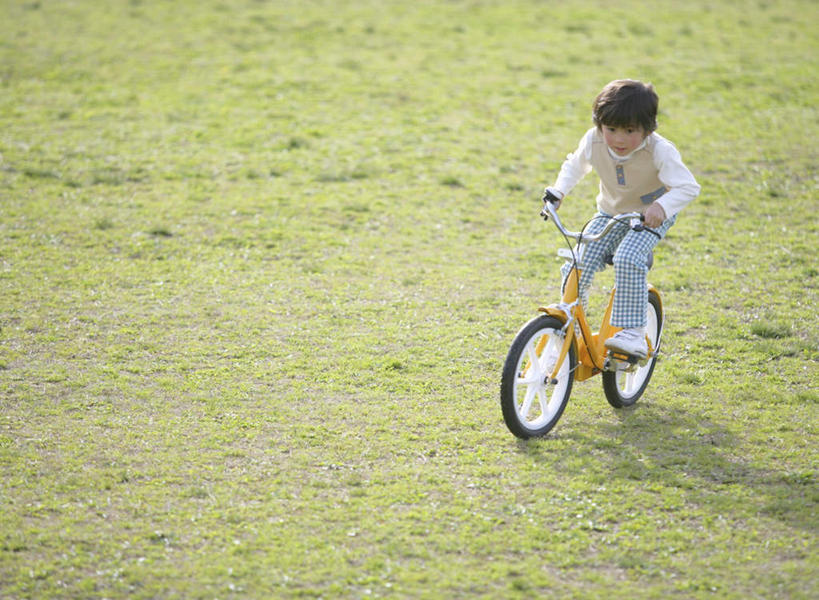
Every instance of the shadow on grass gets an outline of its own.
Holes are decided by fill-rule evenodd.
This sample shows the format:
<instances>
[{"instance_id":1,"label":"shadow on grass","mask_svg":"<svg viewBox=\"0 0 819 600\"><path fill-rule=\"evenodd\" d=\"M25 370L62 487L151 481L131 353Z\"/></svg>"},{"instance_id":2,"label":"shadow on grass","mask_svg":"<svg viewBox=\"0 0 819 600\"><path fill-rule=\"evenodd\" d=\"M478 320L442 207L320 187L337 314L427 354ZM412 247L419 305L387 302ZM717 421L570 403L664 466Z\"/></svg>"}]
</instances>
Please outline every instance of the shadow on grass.
<instances>
[{"instance_id":1,"label":"shadow on grass","mask_svg":"<svg viewBox=\"0 0 819 600\"><path fill-rule=\"evenodd\" d=\"M816 530L815 506L817 494L813 470L789 471L772 459L768 448L758 448L738 439L725 427L698 414L655 410L649 403L632 408L617 411L618 422L599 423L583 431L559 431L551 441L576 457L585 456L584 460L572 464L570 471L577 470L576 477L588 477L591 471L601 480L642 485L659 491L678 489L686 500L717 515L731 514L745 518L756 516L775 518L792 527L812 531ZM520 442L517 449L545 462L555 460L549 437L536 443Z\"/></svg>"},{"instance_id":2,"label":"shadow on grass","mask_svg":"<svg viewBox=\"0 0 819 600\"><path fill-rule=\"evenodd\" d=\"M679 412L656 412L649 406L618 412L620 424L602 424L597 427L600 436L619 444L622 461L639 462L638 477L685 490L688 500L712 508L715 512L736 511L738 502L747 503L742 508L744 512L777 518L791 526L815 531L816 523L813 508L816 490L813 472L789 473L773 460L766 448L749 447L748 442L740 441L725 427L698 414ZM632 477L635 472L631 469L614 468L613 476Z\"/></svg>"}]
</instances>

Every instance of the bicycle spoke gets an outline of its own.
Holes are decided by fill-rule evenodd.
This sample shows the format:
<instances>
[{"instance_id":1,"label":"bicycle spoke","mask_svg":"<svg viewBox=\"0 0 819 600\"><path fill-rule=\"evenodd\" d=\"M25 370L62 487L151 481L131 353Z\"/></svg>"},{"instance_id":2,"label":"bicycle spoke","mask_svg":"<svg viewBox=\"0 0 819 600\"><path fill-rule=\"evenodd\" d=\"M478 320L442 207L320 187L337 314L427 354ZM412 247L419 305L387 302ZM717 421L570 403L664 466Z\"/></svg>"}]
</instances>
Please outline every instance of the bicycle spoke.
<instances>
[{"instance_id":1,"label":"bicycle spoke","mask_svg":"<svg viewBox=\"0 0 819 600\"><path fill-rule=\"evenodd\" d=\"M625 381L625 389L626 393L631 394L633 391L635 386L634 385L637 378L635 373L626 374Z\"/></svg>"},{"instance_id":2,"label":"bicycle spoke","mask_svg":"<svg viewBox=\"0 0 819 600\"><path fill-rule=\"evenodd\" d=\"M559 353L559 348L557 348L557 339L551 335L542 353L540 359L541 372L545 375L549 375L554 368L554 364L546 364L550 357L554 357L556 359Z\"/></svg>"},{"instance_id":3,"label":"bicycle spoke","mask_svg":"<svg viewBox=\"0 0 819 600\"><path fill-rule=\"evenodd\" d=\"M536 347L533 340L527 347L527 353L529 356L529 365L526 367L529 368L534 365L537 369L539 373L540 369L540 358L536 352Z\"/></svg>"},{"instance_id":4,"label":"bicycle spoke","mask_svg":"<svg viewBox=\"0 0 819 600\"><path fill-rule=\"evenodd\" d=\"M546 388L541 388L538 392L539 400L540 402L541 412L543 415L547 415L550 413L549 406L549 402L550 398L546 394Z\"/></svg>"},{"instance_id":5,"label":"bicycle spoke","mask_svg":"<svg viewBox=\"0 0 819 600\"><path fill-rule=\"evenodd\" d=\"M529 413L532 403L537 392L537 387L533 385L528 385L523 403L518 411L521 416L526 419Z\"/></svg>"},{"instance_id":6,"label":"bicycle spoke","mask_svg":"<svg viewBox=\"0 0 819 600\"><path fill-rule=\"evenodd\" d=\"M621 373L618 378L618 385L621 390L625 394L629 394L633 388L634 374L630 373Z\"/></svg>"}]
</instances>

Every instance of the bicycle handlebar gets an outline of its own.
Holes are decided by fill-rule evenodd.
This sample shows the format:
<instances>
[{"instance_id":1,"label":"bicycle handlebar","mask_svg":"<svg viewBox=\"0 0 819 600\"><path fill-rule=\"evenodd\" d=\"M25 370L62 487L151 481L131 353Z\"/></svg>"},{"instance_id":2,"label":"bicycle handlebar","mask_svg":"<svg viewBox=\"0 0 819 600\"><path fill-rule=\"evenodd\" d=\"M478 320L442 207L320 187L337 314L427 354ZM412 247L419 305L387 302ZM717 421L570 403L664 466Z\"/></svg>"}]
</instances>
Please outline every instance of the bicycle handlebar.
<instances>
[{"instance_id":1,"label":"bicycle handlebar","mask_svg":"<svg viewBox=\"0 0 819 600\"><path fill-rule=\"evenodd\" d=\"M596 241L604 237L619 222L625 221L627 219L632 220L631 227L636 231L641 231L644 227L640 222L644 221L644 216L637 212L622 213L611 217L603 230L595 234L584 234L581 232L572 232L565 228L557 214L557 211L553 203L545 200L543 209L540 214L545 219L551 218L561 233L566 236L579 241L588 242ZM639 221L638 223L632 223L635 219Z\"/></svg>"}]
</instances>

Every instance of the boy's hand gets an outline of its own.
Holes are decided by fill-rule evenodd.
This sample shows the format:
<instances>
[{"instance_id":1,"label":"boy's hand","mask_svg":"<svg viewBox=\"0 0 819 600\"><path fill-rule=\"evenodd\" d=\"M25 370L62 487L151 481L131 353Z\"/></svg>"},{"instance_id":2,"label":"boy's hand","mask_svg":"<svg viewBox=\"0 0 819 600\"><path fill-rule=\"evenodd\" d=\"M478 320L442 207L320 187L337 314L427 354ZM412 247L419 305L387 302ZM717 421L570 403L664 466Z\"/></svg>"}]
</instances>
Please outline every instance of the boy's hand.
<instances>
[{"instance_id":1,"label":"boy's hand","mask_svg":"<svg viewBox=\"0 0 819 600\"><path fill-rule=\"evenodd\" d=\"M656 202L653 202L646 210L644 214L644 222L646 226L653 229L661 226L666 219L666 214L662 206Z\"/></svg>"},{"instance_id":2,"label":"boy's hand","mask_svg":"<svg viewBox=\"0 0 819 600\"><path fill-rule=\"evenodd\" d=\"M562 194L556 190L550 188L546 188L543 195L542 200L544 202L551 202L556 210L560 207L562 200Z\"/></svg>"}]
</instances>

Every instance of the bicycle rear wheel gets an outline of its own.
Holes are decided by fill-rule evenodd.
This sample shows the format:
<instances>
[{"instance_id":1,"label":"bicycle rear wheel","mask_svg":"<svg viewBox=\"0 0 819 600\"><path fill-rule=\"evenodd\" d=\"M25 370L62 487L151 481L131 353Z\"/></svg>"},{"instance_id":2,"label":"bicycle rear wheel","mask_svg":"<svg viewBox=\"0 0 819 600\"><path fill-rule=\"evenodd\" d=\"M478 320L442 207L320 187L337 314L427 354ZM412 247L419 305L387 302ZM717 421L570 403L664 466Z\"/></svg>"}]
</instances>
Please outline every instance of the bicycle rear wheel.
<instances>
[{"instance_id":1,"label":"bicycle rear wheel","mask_svg":"<svg viewBox=\"0 0 819 600\"><path fill-rule=\"evenodd\" d=\"M654 292L649 292L646 333L651 342L652 354L646 363L631 372L619 371L606 371L602 373L603 388L607 399L611 406L618 408L627 407L635 404L642 395L647 387L657 361L659 343L663 322L662 310L660 300Z\"/></svg>"},{"instance_id":2,"label":"bicycle rear wheel","mask_svg":"<svg viewBox=\"0 0 819 600\"><path fill-rule=\"evenodd\" d=\"M541 314L528 322L518 333L511 346L503 368L500 399L503 416L508 429L518 437L524 439L546 435L555 425L563 413L571 392L577 360L574 346L571 347L558 373L556 383L548 380L563 343L561 331L563 324L559 319Z\"/></svg>"}]
</instances>

